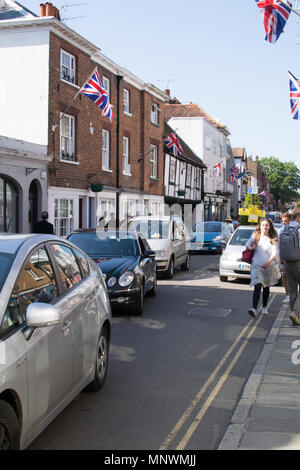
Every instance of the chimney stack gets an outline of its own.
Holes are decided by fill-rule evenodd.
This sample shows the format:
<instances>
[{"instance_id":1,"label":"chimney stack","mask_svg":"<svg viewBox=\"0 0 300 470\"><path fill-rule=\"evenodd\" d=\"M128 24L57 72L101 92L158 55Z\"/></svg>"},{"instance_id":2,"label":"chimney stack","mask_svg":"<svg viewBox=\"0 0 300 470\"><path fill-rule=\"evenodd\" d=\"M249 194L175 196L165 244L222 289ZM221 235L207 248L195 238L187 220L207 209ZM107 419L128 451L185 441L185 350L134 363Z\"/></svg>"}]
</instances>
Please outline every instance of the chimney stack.
<instances>
[{"instance_id":1,"label":"chimney stack","mask_svg":"<svg viewBox=\"0 0 300 470\"><path fill-rule=\"evenodd\" d=\"M45 17L52 16L60 20L60 14L58 8L53 5L52 3L46 2L46 4L40 4L40 17Z\"/></svg>"}]
</instances>

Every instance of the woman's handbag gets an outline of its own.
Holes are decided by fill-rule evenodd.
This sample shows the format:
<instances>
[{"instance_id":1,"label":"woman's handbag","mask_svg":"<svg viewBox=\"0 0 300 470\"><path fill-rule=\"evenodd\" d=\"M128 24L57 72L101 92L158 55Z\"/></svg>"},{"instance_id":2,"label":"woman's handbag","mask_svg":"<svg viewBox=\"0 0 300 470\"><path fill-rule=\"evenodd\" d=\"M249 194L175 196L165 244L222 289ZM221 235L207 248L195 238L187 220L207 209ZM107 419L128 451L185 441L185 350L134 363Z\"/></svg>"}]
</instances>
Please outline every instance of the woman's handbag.
<instances>
[{"instance_id":1,"label":"woman's handbag","mask_svg":"<svg viewBox=\"0 0 300 470\"><path fill-rule=\"evenodd\" d=\"M252 259L254 254L254 250L249 250L251 249L247 248L242 252L242 256L241 260L244 262L248 262L246 263L250 264L252 263Z\"/></svg>"}]
</instances>

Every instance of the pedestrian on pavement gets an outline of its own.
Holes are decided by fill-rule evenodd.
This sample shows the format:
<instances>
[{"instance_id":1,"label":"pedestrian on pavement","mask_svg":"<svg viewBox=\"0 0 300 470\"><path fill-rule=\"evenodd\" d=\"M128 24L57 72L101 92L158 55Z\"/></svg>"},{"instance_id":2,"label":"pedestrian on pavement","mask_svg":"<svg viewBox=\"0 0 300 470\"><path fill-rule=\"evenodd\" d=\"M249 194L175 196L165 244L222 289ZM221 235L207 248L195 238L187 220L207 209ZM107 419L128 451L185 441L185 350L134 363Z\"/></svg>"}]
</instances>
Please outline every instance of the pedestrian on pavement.
<instances>
[{"instance_id":1,"label":"pedestrian on pavement","mask_svg":"<svg viewBox=\"0 0 300 470\"><path fill-rule=\"evenodd\" d=\"M52 223L48 222L49 215L47 211L43 211L41 215L41 221L38 222L35 227L35 233L54 234L54 228Z\"/></svg>"},{"instance_id":2,"label":"pedestrian on pavement","mask_svg":"<svg viewBox=\"0 0 300 470\"><path fill-rule=\"evenodd\" d=\"M267 306L270 292L270 286L276 285L280 277L279 267L277 263L278 255L278 246L277 233L270 219L263 218L246 244L246 247L254 251L250 272L251 276L251 281L250 286L254 287L252 308L248 310L249 315L256 317L257 313L257 308L260 298L262 288L263 290L263 299L262 314L268 314Z\"/></svg>"},{"instance_id":3,"label":"pedestrian on pavement","mask_svg":"<svg viewBox=\"0 0 300 470\"><path fill-rule=\"evenodd\" d=\"M291 319L294 326L300 326L299 311L299 295L298 290L300 286L300 259L295 261L290 261L286 260L286 274L288 283L288 287L290 299L290 311L291 313L289 318ZM299 246L300 248L300 209L295 209L292 214L292 220L288 226L297 229L298 233L298 238ZM282 233L281 231L280 237Z\"/></svg>"},{"instance_id":4,"label":"pedestrian on pavement","mask_svg":"<svg viewBox=\"0 0 300 470\"><path fill-rule=\"evenodd\" d=\"M282 282L284 286L286 294L286 296L283 301L283 303L289 303L289 294L287 277L286 272L286 261L284 260L280 257L280 270L282 277ZM280 229L278 233L278 238L279 238L284 226L288 225L292 220L292 214L289 212L285 212L282 216L281 220L283 225ZM280 254L280 245L279 247L279 256Z\"/></svg>"}]
</instances>

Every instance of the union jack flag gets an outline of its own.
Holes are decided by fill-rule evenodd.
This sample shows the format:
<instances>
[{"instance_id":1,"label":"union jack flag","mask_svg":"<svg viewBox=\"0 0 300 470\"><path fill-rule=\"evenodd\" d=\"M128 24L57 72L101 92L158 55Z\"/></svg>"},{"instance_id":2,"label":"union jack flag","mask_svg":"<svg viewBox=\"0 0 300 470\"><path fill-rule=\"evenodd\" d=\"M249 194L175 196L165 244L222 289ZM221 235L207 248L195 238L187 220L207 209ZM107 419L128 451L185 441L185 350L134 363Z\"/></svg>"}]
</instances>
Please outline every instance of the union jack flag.
<instances>
[{"instance_id":1,"label":"union jack flag","mask_svg":"<svg viewBox=\"0 0 300 470\"><path fill-rule=\"evenodd\" d=\"M221 162L218 162L217 164L213 166L213 171L216 177L220 177L221 175Z\"/></svg>"},{"instance_id":2,"label":"union jack flag","mask_svg":"<svg viewBox=\"0 0 300 470\"><path fill-rule=\"evenodd\" d=\"M285 2L287 5L283 4L280 0L255 0L262 13L265 31L266 33L265 40L271 43L275 43L279 37L282 32L289 17L292 6L292 4L288 1ZM288 4L290 8L287 6Z\"/></svg>"},{"instance_id":3,"label":"union jack flag","mask_svg":"<svg viewBox=\"0 0 300 470\"><path fill-rule=\"evenodd\" d=\"M290 88L290 101L291 111L293 119L299 120L300 119L300 115L299 111L300 105L299 99L300 95L300 81L289 72L289 76L290 80L289 82Z\"/></svg>"},{"instance_id":4,"label":"union jack flag","mask_svg":"<svg viewBox=\"0 0 300 470\"><path fill-rule=\"evenodd\" d=\"M231 167L233 168L230 168L231 179L231 183L236 182L237 182L239 173L239 168L235 166Z\"/></svg>"},{"instance_id":5,"label":"union jack flag","mask_svg":"<svg viewBox=\"0 0 300 470\"><path fill-rule=\"evenodd\" d=\"M171 150L174 156L178 156L182 154L183 152L183 150L178 138L175 132L173 132L164 139L164 143L167 147L167 148Z\"/></svg>"},{"instance_id":6,"label":"union jack flag","mask_svg":"<svg viewBox=\"0 0 300 470\"><path fill-rule=\"evenodd\" d=\"M91 76L85 83L82 87L80 91L82 93L91 99L98 107L102 109L102 115L108 117L112 123L113 119L113 114L109 99L107 92L104 87L102 81L98 72L97 67Z\"/></svg>"}]
</instances>

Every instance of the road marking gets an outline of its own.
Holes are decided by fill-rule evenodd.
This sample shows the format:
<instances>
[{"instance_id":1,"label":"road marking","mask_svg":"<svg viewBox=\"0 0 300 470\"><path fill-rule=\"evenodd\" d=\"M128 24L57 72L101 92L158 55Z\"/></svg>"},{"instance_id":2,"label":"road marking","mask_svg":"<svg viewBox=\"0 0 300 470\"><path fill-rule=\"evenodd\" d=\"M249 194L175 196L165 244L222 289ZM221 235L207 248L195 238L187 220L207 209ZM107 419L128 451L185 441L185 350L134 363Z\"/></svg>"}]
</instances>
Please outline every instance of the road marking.
<instances>
[{"instance_id":1,"label":"road marking","mask_svg":"<svg viewBox=\"0 0 300 470\"><path fill-rule=\"evenodd\" d=\"M247 324L231 346L221 361L207 380L187 409L177 423L165 441L160 448L160 450L166 450L175 437L182 428L184 424L202 398L204 394L215 379L218 373L225 363L230 355L255 319L253 317ZM262 314L257 320L255 324L243 341L243 343L215 387L196 417L176 449L184 449L192 435L198 426L203 417L227 378L230 372L242 353L252 335L264 316ZM274 301L275 295L270 301L269 306Z\"/></svg>"}]
</instances>

